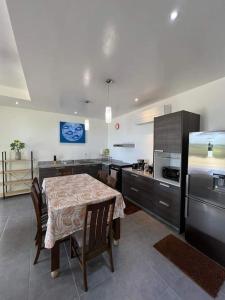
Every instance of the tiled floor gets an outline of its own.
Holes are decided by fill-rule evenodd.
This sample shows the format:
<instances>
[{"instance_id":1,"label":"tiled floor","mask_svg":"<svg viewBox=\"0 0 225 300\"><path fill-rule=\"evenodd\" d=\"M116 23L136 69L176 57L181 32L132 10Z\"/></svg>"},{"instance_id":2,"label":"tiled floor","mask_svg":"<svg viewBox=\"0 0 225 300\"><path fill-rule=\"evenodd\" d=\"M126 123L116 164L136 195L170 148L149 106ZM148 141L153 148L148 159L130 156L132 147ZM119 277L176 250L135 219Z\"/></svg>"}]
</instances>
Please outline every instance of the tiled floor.
<instances>
[{"instance_id":1,"label":"tiled floor","mask_svg":"<svg viewBox=\"0 0 225 300\"><path fill-rule=\"evenodd\" d=\"M61 272L60 277L54 280L50 276L50 254L47 249L41 252L39 263L33 267L35 222L32 204L28 195L4 200L0 200L0 300L6 300L63 299L67 300L74 299L108 300L112 299L121 300L176 300L180 299L203 300L211 299L208 295L165 258L158 253L152 246L172 231L164 225L143 212L138 212L125 218L122 222L122 236L119 246L113 249L114 254L115 272L111 273L108 267L107 254L89 263L88 279L89 291L84 293L82 287L82 276L77 260L70 260L68 254L68 245L62 245L61 254ZM225 284L216 299L220 300L225 299Z\"/></svg>"}]
</instances>

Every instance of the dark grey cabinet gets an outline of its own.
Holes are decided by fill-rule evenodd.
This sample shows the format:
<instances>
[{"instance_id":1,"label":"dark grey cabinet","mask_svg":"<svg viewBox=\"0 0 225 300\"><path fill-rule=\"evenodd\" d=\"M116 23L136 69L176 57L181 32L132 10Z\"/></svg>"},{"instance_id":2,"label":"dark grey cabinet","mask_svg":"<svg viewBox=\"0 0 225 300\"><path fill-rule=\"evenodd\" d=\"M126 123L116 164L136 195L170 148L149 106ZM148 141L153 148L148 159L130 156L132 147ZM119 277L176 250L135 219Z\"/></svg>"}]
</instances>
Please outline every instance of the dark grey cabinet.
<instances>
[{"instance_id":1,"label":"dark grey cabinet","mask_svg":"<svg viewBox=\"0 0 225 300\"><path fill-rule=\"evenodd\" d=\"M82 165L66 166L65 166L46 168L39 168L39 181L41 185L42 183L44 178L69 175L86 173L87 174L91 175L92 177L97 178L98 172L102 167L102 165L100 164L86 164Z\"/></svg>"},{"instance_id":2,"label":"dark grey cabinet","mask_svg":"<svg viewBox=\"0 0 225 300\"><path fill-rule=\"evenodd\" d=\"M91 175L92 177L97 178L98 172L101 168L101 164L89 164L85 165L78 165L73 167L73 174L81 174L85 173Z\"/></svg>"},{"instance_id":3,"label":"dark grey cabinet","mask_svg":"<svg viewBox=\"0 0 225 300\"><path fill-rule=\"evenodd\" d=\"M39 179L40 185L42 185L43 179L46 178L58 176L56 174L56 169L54 168L39 168Z\"/></svg>"},{"instance_id":4,"label":"dark grey cabinet","mask_svg":"<svg viewBox=\"0 0 225 300\"><path fill-rule=\"evenodd\" d=\"M42 186L42 183L44 178L55 177L59 176L72 175L73 173L73 167L69 166L65 166L61 167L57 167L43 168L39 168L39 181Z\"/></svg>"},{"instance_id":5,"label":"dark grey cabinet","mask_svg":"<svg viewBox=\"0 0 225 300\"><path fill-rule=\"evenodd\" d=\"M98 174L98 171L101 170L102 166L101 164L93 164L89 165L89 171L87 173L92 176L92 177L97 178Z\"/></svg>"},{"instance_id":6,"label":"dark grey cabinet","mask_svg":"<svg viewBox=\"0 0 225 300\"><path fill-rule=\"evenodd\" d=\"M182 119L182 114L179 112L175 113L162 116L155 118L154 123L154 149L156 150L173 153L180 153L181 151L181 141Z\"/></svg>"},{"instance_id":7,"label":"dark grey cabinet","mask_svg":"<svg viewBox=\"0 0 225 300\"><path fill-rule=\"evenodd\" d=\"M168 222L172 225L178 228L180 225L180 213L181 207L180 188L175 186L164 183L163 182L155 181L154 188L155 211L156 214Z\"/></svg>"},{"instance_id":8,"label":"dark grey cabinet","mask_svg":"<svg viewBox=\"0 0 225 300\"><path fill-rule=\"evenodd\" d=\"M179 154L180 160L179 165L181 169L180 180L180 188L173 187L169 185L170 189L162 186L156 185L155 193L156 197L156 208L157 214L179 228L180 232L183 232L185 224L184 211L186 181L188 154L189 132L196 132L200 130L200 115L186 111L177 112L154 118L154 161L155 175L158 180L162 179L162 172L161 168L168 165L173 167L173 162L164 160L166 165L164 165L163 160L167 154ZM172 215L169 214L170 206L173 211ZM166 152L161 154L156 152ZM179 201L174 201L178 198Z\"/></svg>"},{"instance_id":9,"label":"dark grey cabinet","mask_svg":"<svg viewBox=\"0 0 225 300\"><path fill-rule=\"evenodd\" d=\"M153 189L154 183L153 179L137 175L123 170L122 175L122 193L125 198L130 201L134 202L139 206L148 210L153 211L154 211L154 197L152 193L151 192Z\"/></svg>"},{"instance_id":10,"label":"dark grey cabinet","mask_svg":"<svg viewBox=\"0 0 225 300\"><path fill-rule=\"evenodd\" d=\"M154 151L161 151L171 153L181 153L185 142L187 142L189 132L195 131L199 131L200 123L200 115L185 111L181 111L161 116L154 119Z\"/></svg>"},{"instance_id":11,"label":"dark grey cabinet","mask_svg":"<svg viewBox=\"0 0 225 300\"><path fill-rule=\"evenodd\" d=\"M180 188L175 186L171 185L143 176L124 170L123 169L122 178L122 193L125 199L132 202L143 209L157 217L169 224L175 228L179 231L180 229L180 215L181 205Z\"/></svg>"}]
</instances>

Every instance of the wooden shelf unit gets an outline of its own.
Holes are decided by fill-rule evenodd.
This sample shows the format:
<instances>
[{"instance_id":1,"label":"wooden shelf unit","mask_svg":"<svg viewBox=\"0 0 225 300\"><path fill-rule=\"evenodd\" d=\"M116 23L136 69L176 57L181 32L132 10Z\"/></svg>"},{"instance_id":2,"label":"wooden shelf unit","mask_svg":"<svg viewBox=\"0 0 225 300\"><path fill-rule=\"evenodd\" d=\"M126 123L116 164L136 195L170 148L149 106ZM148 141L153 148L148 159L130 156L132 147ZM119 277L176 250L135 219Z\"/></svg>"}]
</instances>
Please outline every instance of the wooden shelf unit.
<instances>
[{"instance_id":1,"label":"wooden shelf unit","mask_svg":"<svg viewBox=\"0 0 225 300\"><path fill-rule=\"evenodd\" d=\"M3 198L19 195L30 193L31 182L32 182L34 174L33 159L33 152L31 151L30 155L30 159L24 159L18 160L12 159L7 159L6 151L5 151L3 152L2 153L2 160L0 161L2 165L2 170L0 173L2 176L2 181L0 184L1 187L2 185L2 194ZM25 163L30 163L29 168L28 167L19 169L15 168L15 162L18 166L18 164ZM21 189L15 190L12 190L12 187L20 186L25 186Z\"/></svg>"}]
</instances>

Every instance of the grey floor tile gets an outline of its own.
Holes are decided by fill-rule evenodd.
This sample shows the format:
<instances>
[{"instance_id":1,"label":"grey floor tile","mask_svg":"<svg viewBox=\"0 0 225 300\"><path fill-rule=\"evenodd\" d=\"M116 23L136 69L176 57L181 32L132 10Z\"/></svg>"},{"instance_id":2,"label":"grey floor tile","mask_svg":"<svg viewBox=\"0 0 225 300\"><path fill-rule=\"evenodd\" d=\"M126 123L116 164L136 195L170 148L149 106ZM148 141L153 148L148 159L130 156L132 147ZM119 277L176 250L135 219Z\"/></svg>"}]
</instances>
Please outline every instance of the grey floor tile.
<instances>
[{"instance_id":1,"label":"grey floor tile","mask_svg":"<svg viewBox=\"0 0 225 300\"><path fill-rule=\"evenodd\" d=\"M6 225L8 218L7 216L1 216L0 214L0 240L2 235L2 234L6 226Z\"/></svg>"},{"instance_id":2,"label":"grey floor tile","mask_svg":"<svg viewBox=\"0 0 225 300\"><path fill-rule=\"evenodd\" d=\"M69 244L61 245L61 251L60 258L61 262L59 278L53 280L50 275L50 251L46 249L42 251L37 265L32 265L35 253L34 238L36 228L33 208L30 196L22 196L0 201L0 300L7 300L63 299L79 299L130 300L184 300L188 299L195 300L207 300L212 298L156 250L152 245L170 233L176 234L169 227L141 211L129 216L121 221L121 239L118 247L113 247L113 253L115 269L114 274L110 271L107 253L90 262L88 268L88 278L89 290L86 294L83 290L82 273L77 260L69 258ZM216 299L220 300L225 299L225 283ZM17 284L9 285L9 281Z\"/></svg>"},{"instance_id":3,"label":"grey floor tile","mask_svg":"<svg viewBox=\"0 0 225 300\"><path fill-rule=\"evenodd\" d=\"M184 300L192 299L193 300L212 300L213 298L209 295L199 286L188 277L184 275L183 277L178 280L174 288L174 290L178 296L179 296Z\"/></svg>"},{"instance_id":4,"label":"grey floor tile","mask_svg":"<svg viewBox=\"0 0 225 300\"><path fill-rule=\"evenodd\" d=\"M0 256L8 258L8 257L12 257L16 256L21 253L25 253L25 252L29 253L32 246L34 242L34 238L32 235L32 222L31 224L32 217L28 215L23 215L25 216L17 216L17 218L16 218L12 216L9 217L5 228L4 231L1 236L0 245Z\"/></svg>"},{"instance_id":5,"label":"grey floor tile","mask_svg":"<svg viewBox=\"0 0 225 300\"><path fill-rule=\"evenodd\" d=\"M10 257L7 259L3 259L0 256L0 300L12 300L16 299L20 300L26 300L28 296L29 278L29 259L30 261L29 255L21 254L21 253L16 257Z\"/></svg>"},{"instance_id":6,"label":"grey floor tile","mask_svg":"<svg viewBox=\"0 0 225 300\"><path fill-rule=\"evenodd\" d=\"M72 274L70 268L62 266L60 270L60 276L55 279L51 279L50 272L43 275L30 280L29 291L29 300L37 300L41 299L43 300L47 300L51 299L58 300L64 299L71 300L79 299L75 283L73 279Z\"/></svg>"},{"instance_id":7,"label":"grey floor tile","mask_svg":"<svg viewBox=\"0 0 225 300\"><path fill-rule=\"evenodd\" d=\"M175 292L175 291L170 288L167 288L160 296L155 298L154 300L181 300L183 299L179 297Z\"/></svg>"},{"instance_id":8,"label":"grey floor tile","mask_svg":"<svg viewBox=\"0 0 225 300\"><path fill-rule=\"evenodd\" d=\"M37 279L42 276L46 274L50 276L51 260L51 253L49 249L43 249L40 254L37 264L33 265L33 262L36 254L36 250L33 245L30 257L30 279L32 280ZM63 244L63 242L60 246L60 269L70 269L69 264L65 248Z\"/></svg>"},{"instance_id":9,"label":"grey floor tile","mask_svg":"<svg viewBox=\"0 0 225 300\"><path fill-rule=\"evenodd\" d=\"M93 289L97 286L101 284L104 285L104 282L109 279L112 278L112 273L107 264L105 260L102 256L99 256L87 263L87 275L89 291ZM79 294L80 295L84 294L83 282L82 271L81 269L77 258L71 260L71 268L75 278Z\"/></svg>"}]
</instances>

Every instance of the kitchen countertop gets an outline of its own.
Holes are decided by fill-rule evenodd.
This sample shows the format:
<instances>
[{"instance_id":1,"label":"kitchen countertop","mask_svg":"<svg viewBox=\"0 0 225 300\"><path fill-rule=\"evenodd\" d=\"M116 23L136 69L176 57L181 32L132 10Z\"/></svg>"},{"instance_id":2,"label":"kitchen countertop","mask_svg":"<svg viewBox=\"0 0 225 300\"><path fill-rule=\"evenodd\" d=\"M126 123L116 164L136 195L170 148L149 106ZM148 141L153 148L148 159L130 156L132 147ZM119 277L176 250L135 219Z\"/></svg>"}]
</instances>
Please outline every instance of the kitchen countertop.
<instances>
[{"instance_id":1,"label":"kitchen countertop","mask_svg":"<svg viewBox=\"0 0 225 300\"><path fill-rule=\"evenodd\" d=\"M56 168L70 166L68 167L83 165L84 165L103 164L107 166L110 166L111 164L122 163L122 161L114 160L105 160L105 161L101 159L83 159L79 160L69 160L55 161L57 162L51 161L39 161L38 164L38 168Z\"/></svg>"},{"instance_id":2,"label":"kitchen countertop","mask_svg":"<svg viewBox=\"0 0 225 300\"><path fill-rule=\"evenodd\" d=\"M134 174L149 178L154 179L152 174L148 173L150 172L143 171L139 171L135 169L129 168L123 168L123 170Z\"/></svg>"}]
</instances>

